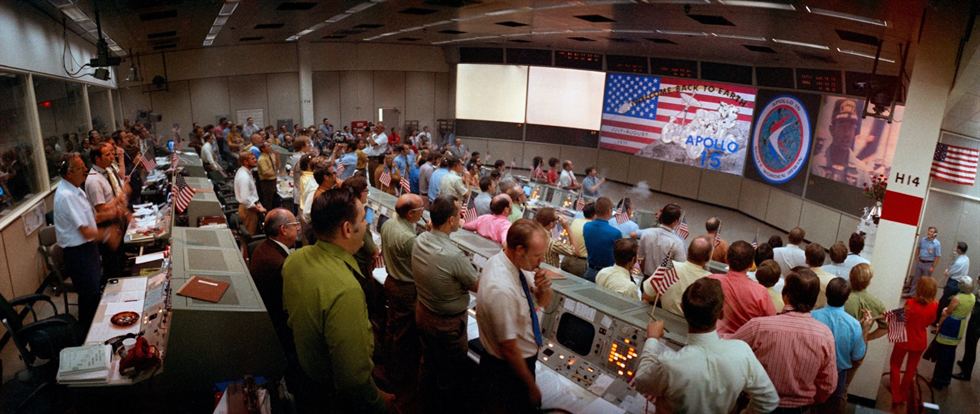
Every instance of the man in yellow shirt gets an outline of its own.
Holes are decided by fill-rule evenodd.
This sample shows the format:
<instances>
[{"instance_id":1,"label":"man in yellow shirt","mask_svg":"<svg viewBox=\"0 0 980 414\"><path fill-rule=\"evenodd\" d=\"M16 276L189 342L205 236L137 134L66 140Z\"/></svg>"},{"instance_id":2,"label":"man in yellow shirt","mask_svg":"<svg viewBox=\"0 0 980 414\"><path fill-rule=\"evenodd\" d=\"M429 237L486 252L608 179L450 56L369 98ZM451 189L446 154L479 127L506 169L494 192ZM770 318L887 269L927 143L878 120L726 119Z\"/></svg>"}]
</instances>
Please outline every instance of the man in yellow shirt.
<instances>
[{"instance_id":1,"label":"man in yellow shirt","mask_svg":"<svg viewBox=\"0 0 980 414\"><path fill-rule=\"evenodd\" d=\"M613 254L616 265L602 269L596 276L596 284L600 287L607 289L629 298L639 300L640 298L638 287L632 279L631 270L636 262L638 248L638 244L634 239L628 238L620 239L614 241Z\"/></svg>"}]
</instances>

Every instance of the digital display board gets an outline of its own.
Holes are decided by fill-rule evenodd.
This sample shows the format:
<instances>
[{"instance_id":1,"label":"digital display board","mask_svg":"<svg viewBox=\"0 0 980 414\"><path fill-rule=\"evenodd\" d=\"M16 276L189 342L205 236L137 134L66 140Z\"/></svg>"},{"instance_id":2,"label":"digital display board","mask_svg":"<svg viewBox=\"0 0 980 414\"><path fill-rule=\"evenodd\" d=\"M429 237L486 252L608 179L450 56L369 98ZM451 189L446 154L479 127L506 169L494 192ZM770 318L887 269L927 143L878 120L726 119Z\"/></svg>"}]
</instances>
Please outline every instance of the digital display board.
<instances>
[{"instance_id":1,"label":"digital display board","mask_svg":"<svg viewBox=\"0 0 980 414\"><path fill-rule=\"evenodd\" d=\"M832 70L802 69L796 69L797 81L796 89L830 93L835 93L839 94L843 92L843 80L841 71Z\"/></svg>"},{"instance_id":2,"label":"digital display board","mask_svg":"<svg viewBox=\"0 0 980 414\"><path fill-rule=\"evenodd\" d=\"M611 55L607 55L607 70L614 72L641 73L645 74L649 72L648 61L647 57L633 56Z\"/></svg>"},{"instance_id":3,"label":"digital display board","mask_svg":"<svg viewBox=\"0 0 980 414\"><path fill-rule=\"evenodd\" d=\"M698 66L696 61L683 60L677 59L655 58L650 58L650 74L683 78L696 78L698 74Z\"/></svg>"},{"instance_id":4,"label":"digital display board","mask_svg":"<svg viewBox=\"0 0 980 414\"><path fill-rule=\"evenodd\" d=\"M555 51L555 66L572 68L598 70L602 70L602 65L603 55L594 53L567 51Z\"/></svg>"},{"instance_id":5,"label":"digital display board","mask_svg":"<svg viewBox=\"0 0 980 414\"><path fill-rule=\"evenodd\" d=\"M752 85L752 67L739 65L721 63L707 62L701 62L701 79L740 84Z\"/></svg>"},{"instance_id":6,"label":"digital display board","mask_svg":"<svg viewBox=\"0 0 980 414\"><path fill-rule=\"evenodd\" d=\"M552 62L551 50L537 49L508 48L506 52L507 60L508 64L532 65L547 66L551 66Z\"/></svg>"},{"instance_id":7,"label":"digital display board","mask_svg":"<svg viewBox=\"0 0 980 414\"><path fill-rule=\"evenodd\" d=\"M795 81L793 68L767 67L756 67L756 82L759 87L770 87L790 89L795 88Z\"/></svg>"}]
</instances>

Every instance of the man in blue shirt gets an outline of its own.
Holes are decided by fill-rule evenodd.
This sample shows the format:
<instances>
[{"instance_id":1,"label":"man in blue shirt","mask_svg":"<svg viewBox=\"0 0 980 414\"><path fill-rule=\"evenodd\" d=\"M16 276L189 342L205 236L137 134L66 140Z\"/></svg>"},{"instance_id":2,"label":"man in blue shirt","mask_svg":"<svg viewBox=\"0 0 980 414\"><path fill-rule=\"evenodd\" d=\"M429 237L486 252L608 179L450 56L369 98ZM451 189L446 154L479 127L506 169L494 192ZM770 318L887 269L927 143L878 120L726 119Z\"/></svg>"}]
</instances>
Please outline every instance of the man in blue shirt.
<instances>
[{"instance_id":1,"label":"man in blue shirt","mask_svg":"<svg viewBox=\"0 0 980 414\"><path fill-rule=\"evenodd\" d=\"M587 259L588 266L584 278L594 283L598 272L604 268L615 265L613 254L613 243L622 237L621 232L610 225L609 221L612 217L613 203L608 197L600 197L595 204L596 217L593 221L585 224L583 228L583 233L588 254Z\"/></svg>"},{"instance_id":2,"label":"man in blue shirt","mask_svg":"<svg viewBox=\"0 0 980 414\"><path fill-rule=\"evenodd\" d=\"M632 220L632 206L630 198L625 198L620 201L618 208L621 214L630 219L622 223L619 223L619 218L615 217L609 221L609 224L620 231L623 238L629 238L638 239L642 236L643 230L641 230L636 222Z\"/></svg>"},{"instance_id":3,"label":"man in blue shirt","mask_svg":"<svg viewBox=\"0 0 980 414\"><path fill-rule=\"evenodd\" d=\"M811 312L812 317L828 326L833 334L835 340L836 356L836 362L838 373L838 384L834 392L822 405L826 412L843 412L846 390L847 370L851 368L854 361L862 360L865 355L868 335L873 319L868 309L862 309L862 318L860 323L845 311L843 307L849 296L850 290L847 280L840 278L834 278L828 284L826 290L827 306Z\"/></svg>"},{"instance_id":4,"label":"man in blue shirt","mask_svg":"<svg viewBox=\"0 0 980 414\"><path fill-rule=\"evenodd\" d=\"M957 242L956 251L957 256L953 263L946 269L945 274L948 278L946 285L943 288L943 294L939 302L936 321L938 321L942 315L942 311L948 306L951 298L961 292L958 285L960 280L968 274L970 266L969 258L965 254L969 246L964 241Z\"/></svg>"},{"instance_id":5,"label":"man in blue shirt","mask_svg":"<svg viewBox=\"0 0 980 414\"><path fill-rule=\"evenodd\" d=\"M941 248L940 243L936 238L938 233L935 227L928 227L927 236L921 239L917 246L915 255L916 261L913 272L910 291L906 297L914 297L919 279L923 276L932 276L936 263L941 256Z\"/></svg>"},{"instance_id":6,"label":"man in blue shirt","mask_svg":"<svg viewBox=\"0 0 980 414\"><path fill-rule=\"evenodd\" d=\"M450 172L448 168L449 164L449 160L454 157L450 155L442 159L438 169L432 173L429 182L429 186L428 195L430 202L434 201L439 195L441 181L444 176Z\"/></svg>"},{"instance_id":7,"label":"man in blue shirt","mask_svg":"<svg viewBox=\"0 0 980 414\"><path fill-rule=\"evenodd\" d=\"M356 169L357 162L356 143L352 141L349 142L341 143L336 144L339 146L343 146L345 154L337 160L337 164L335 167L339 172L341 163L344 167L343 172L338 176L342 181L352 176Z\"/></svg>"},{"instance_id":8,"label":"man in blue shirt","mask_svg":"<svg viewBox=\"0 0 980 414\"><path fill-rule=\"evenodd\" d=\"M393 154L395 157L393 161L396 169L398 170L402 177L408 177L410 174L409 168L413 163L409 158L415 158L409 155L411 151L408 147L402 144L394 145Z\"/></svg>"}]
</instances>

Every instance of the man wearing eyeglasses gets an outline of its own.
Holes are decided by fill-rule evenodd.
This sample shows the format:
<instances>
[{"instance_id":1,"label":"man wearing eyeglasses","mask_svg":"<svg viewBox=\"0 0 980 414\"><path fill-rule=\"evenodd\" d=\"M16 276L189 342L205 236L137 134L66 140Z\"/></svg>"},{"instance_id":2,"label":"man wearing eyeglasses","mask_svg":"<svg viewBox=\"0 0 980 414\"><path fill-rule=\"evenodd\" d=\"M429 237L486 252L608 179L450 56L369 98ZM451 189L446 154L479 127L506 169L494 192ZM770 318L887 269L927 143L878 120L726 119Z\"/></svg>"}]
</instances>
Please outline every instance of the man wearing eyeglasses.
<instances>
[{"instance_id":1,"label":"man wearing eyeglasses","mask_svg":"<svg viewBox=\"0 0 980 414\"><path fill-rule=\"evenodd\" d=\"M287 325L287 315L283 309L282 292L283 288L282 273L282 268L286 258L292 251L299 236L299 222L291 212L283 208L277 208L270 211L265 218L264 225L267 236L254 250L250 256L249 271L270 315L275 329L285 352L290 353L293 348L292 341L292 334Z\"/></svg>"},{"instance_id":2,"label":"man wearing eyeglasses","mask_svg":"<svg viewBox=\"0 0 980 414\"><path fill-rule=\"evenodd\" d=\"M107 228L99 229L96 223L118 218L123 214L119 204L111 204L101 211L96 211L80 187L85 181L87 176L85 164L77 152L62 155L59 165L59 172L62 178L57 187L53 204L54 220L58 245L64 249L64 259L66 275L71 278L78 294L79 320L82 326L86 327L91 323L100 299L100 281L101 263L98 242L104 238Z\"/></svg>"},{"instance_id":3,"label":"man wearing eyeglasses","mask_svg":"<svg viewBox=\"0 0 980 414\"><path fill-rule=\"evenodd\" d=\"M416 223L422 218L424 207L420 196L413 194L404 194L397 199L395 210L399 216L385 222L381 228L381 250L388 276L384 283L385 294L388 299L388 314L386 332L386 348L388 352L385 375L391 384L411 386L417 377L417 371L421 355L420 342L415 319L417 292L412 267L412 251L415 245L416 235L415 231Z\"/></svg>"}]
</instances>

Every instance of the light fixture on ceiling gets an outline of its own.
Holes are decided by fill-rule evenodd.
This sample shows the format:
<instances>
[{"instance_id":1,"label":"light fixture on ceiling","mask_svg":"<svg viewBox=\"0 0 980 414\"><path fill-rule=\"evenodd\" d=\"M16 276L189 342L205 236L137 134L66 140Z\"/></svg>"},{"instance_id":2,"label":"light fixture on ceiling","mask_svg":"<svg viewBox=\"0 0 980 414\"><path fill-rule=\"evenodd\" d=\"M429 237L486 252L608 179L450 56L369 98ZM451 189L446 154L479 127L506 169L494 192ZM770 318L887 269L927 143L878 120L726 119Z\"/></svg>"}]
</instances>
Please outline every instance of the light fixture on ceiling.
<instances>
[{"instance_id":1,"label":"light fixture on ceiling","mask_svg":"<svg viewBox=\"0 0 980 414\"><path fill-rule=\"evenodd\" d=\"M750 7L783 10L794 11L797 9L791 4L777 3L764 1L742 0L717 0L720 4L728 6L745 7Z\"/></svg>"},{"instance_id":2,"label":"light fixture on ceiling","mask_svg":"<svg viewBox=\"0 0 980 414\"><path fill-rule=\"evenodd\" d=\"M334 23L340 21L345 18L351 15L352 14L346 13L340 13L324 21L327 23Z\"/></svg>"},{"instance_id":3,"label":"light fixture on ceiling","mask_svg":"<svg viewBox=\"0 0 980 414\"><path fill-rule=\"evenodd\" d=\"M825 50L829 50L828 46L809 43L788 40L773 38L772 41L776 43L786 44L788 45L799 46L817 49Z\"/></svg>"},{"instance_id":4,"label":"light fixture on ceiling","mask_svg":"<svg viewBox=\"0 0 980 414\"><path fill-rule=\"evenodd\" d=\"M350 14L354 14L367 9L376 5L378 3L372 2L364 2L347 10L346 13Z\"/></svg>"},{"instance_id":5,"label":"light fixture on ceiling","mask_svg":"<svg viewBox=\"0 0 980 414\"><path fill-rule=\"evenodd\" d=\"M708 34L704 32L691 32L683 31L661 30L656 30L656 32L660 34L671 35L695 36L708 36Z\"/></svg>"},{"instance_id":6,"label":"light fixture on ceiling","mask_svg":"<svg viewBox=\"0 0 980 414\"><path fill-rule=\"evenodd\" d=\"M887 21L878 19L830 10L806 6L807 11L814 14L837 18L859 22L884 27L888 27Z\"/></svg>"},{"instance_id":7,"label":"light fixture on ceiling","mask_svg":"<svg viewBox=\"0 0 980 414\"><path fill-rule=\"evenodd\" d=\"M134 61L131 60L131 64L127 78L125 80L129 82L140 82L141 80ZM130 53L131 59L138 59L138 55L134 57L130 49Z\"/></svg>"},{"instance_id":8,"label":"light fixture on ceiling","mask_svg":"<svg viewBox=\"0 0 980 414\"><path fill-rule=\"evenodd\" d=\"M225 0L204 40L203 46L211 46L216 38L217 35L227 23L231 15L234 13L238 6L239 0Z\"/></svg>"},{"instance_id":9,"label":"light fixture on ceiling","mask_svg":"<svg viewBox=\"0 0 980 414\"><path fill-rule=\"evenodd\" d=\"M379 3L383 3L386 0L371 0L353 7L322 22L316 24L291 36L287 37L284 41L296 41L306 35L322 28L330 24L336 23L352 15L374 6ZM365 39L369 41L377 38L381 36Z\"/></svg>"},{"instance_id":10,"label":"light fixture on ceiling","mask_svg":"<svg viewBox=\"0 0 980 414\"><path fill-rule=\"evenodd\" d=\"M712 36L721 38L725 38L752 41L765 42L768 40L764 37L746 36L736 35L711 33Z\"/></svg>"},{"instance_id":11,"label":"light fixture on ceiling","mask_svg":"<svg viewBox=\"0 0 980 414\"><path fill-rule=\"evenodd\" d=\"M108 48L118 56L125 56L125 52L119 47L114 40L110 38L107 34L99 32L98 25L90 18L76 5L74 0L47 0L67 17L80 26L83 30L96 39L103 38L108 46Z\"/></svg>"},{"instance_id":12,"label":"light fixture on ceiling","mask_svg":"<svg viewBox=\"0 0 980 414\"><path fill-rule=\"evenodd\" d=\"M505 10L501 10L490 12L485 13L484 15L489 17L490 16L498 16L515 13L522 11L519 9L507 9Z\"/></svg>"},{"instance_id":13,"label":"light fixture on ceiling","mask_svg":"<svg viewBox=\"0 0 980 414\"><path fill-rule=\"evenodd\" d=\"M862 57L872 59L877 59L883 62L894 63L896 62L892 59L889 59L881 57L877 57L873 55L856 51L845 49L837 48L837 51L841 53L848 54L854 56Z\"/></svg>"}]
</instances>

